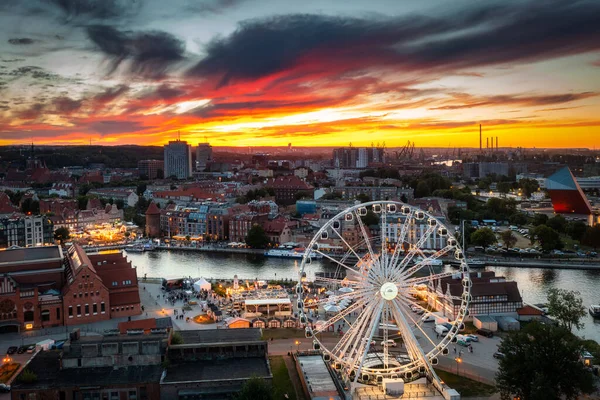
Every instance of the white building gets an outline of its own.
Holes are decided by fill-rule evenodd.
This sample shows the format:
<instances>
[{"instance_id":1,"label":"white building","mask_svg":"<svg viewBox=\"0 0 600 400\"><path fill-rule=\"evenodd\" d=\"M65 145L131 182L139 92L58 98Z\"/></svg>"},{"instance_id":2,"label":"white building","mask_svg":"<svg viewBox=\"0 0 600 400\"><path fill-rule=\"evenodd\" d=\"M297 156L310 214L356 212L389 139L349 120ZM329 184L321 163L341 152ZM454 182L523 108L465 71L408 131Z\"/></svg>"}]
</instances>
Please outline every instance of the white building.
<instances>
[{"instance_id":1,"label":"white building","mask_svg":"<svg viewBox=\"0 0 600 400\"><path fill-rule=\"evenodd\" d=\"M164 146L164 174L165 178L172 176L174 176L178 179L188 179L192 174L192 164L191 149L187 142L178 140L176 141L170 141L169 144Z\"/></svg>"},{"instance_id":2,"label":"white building","mask_svg":"<svg viewBox=\"0 0 600 400\"><path fill-rule=\"evenodd\" d=\"M212 146L208 143L199 143L196 149L196 171L204 171L208 163L208 162L212 160Z\"/></svg>"},{"instance_id":3,"label":"white building","mask_svg":"<svg viewBox=\"0 0 600 400\"><path fill-rule=\"evenodd\" d=\"M410 244L417 244L419 241L427 231L429 227L425 220L423 223L417 224L411 224L409 231L405 239L406 242ZM421 247L422 249L439 250L445 247L447 243L446 237L438 235L438 230L434 229ZM386 223L384 228L385 230L385 236L390 240L388 242L397 243L401 232L404 221L404 219L399 218L395 221Z\"/></svg>"}]
</instances>

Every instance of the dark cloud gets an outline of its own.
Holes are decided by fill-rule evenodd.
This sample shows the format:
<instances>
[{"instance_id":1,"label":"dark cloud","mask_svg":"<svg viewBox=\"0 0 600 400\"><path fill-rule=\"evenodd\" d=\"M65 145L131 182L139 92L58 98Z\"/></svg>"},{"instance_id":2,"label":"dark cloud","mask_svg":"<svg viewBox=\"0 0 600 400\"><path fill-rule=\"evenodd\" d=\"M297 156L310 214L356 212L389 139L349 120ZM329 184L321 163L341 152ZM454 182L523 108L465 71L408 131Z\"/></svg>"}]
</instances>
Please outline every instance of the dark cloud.
<instances>
[{"instance_id":1,"label":"dark cloud","mask_svg":"<svg viewBox=\"0 0 600 400\"><path fill-rule=\"evenodd\" d=\"M74 100L68 97L60 97L53 99L52 103L53 103L56 113L61 115L66 114L70 114L80 109L83 103L81 100Z\"/></svg>"},{"instance_id":2,"label":"dark cloud","mask_svg":"<svg viewBox=\"0 0 600 400\"><path fill-rule=\"evenodd\" d=\"M46 106L42 103L36 103L25 109L17 111L14 113L17 118L27 120L33 120L39 118L42 114Z\"/></svg>"},{"instance_id":3,"label":"dark cloud","mask_svg":"<svg viewBox=\"0 0 600 400\"><path fill-rule=\"evenodd\" d=\"M205 118L211 118L237 114L241 112L249 114L260 111L279 110L289 109L297 111L307 107L313 108L316 107L323 107L336 102L331 99L312 99L314 100L294 101L270 100L220 103L199 107L190 111L187 114Z\"/></svg>"},{"instance_id":4,"label":"dark cloud","mask_svg":"<svg viewBox=\"0 0 600 400\"><path fill-rule=\"evenodd\" d=\"M33 39L27 38L12 38L8 40L8 44L9 43L13 45L29 45L34 43L35 42Z\"/></svg>"},{"instance_id":5,"label":"dark cloud","mask_svg":"<svg viewBox=\"0 0 600 400\"><path fill-rule=\"evenodd\" d=\"M103 121L99 121L89 124L89 129L94 131L103 135L110 134L114 134L136 132L151 128L151 127L146 126L139 122L133 121L105 120Z\"/></svg>"},{"instance_id":6,"label":"dark cloud","mask_svg":"<svg viewBox=\"0 0 600 400\"><path fill-rule=\"evenodd\" d=\"M109 103L115 100L129 91L129 87L126 85L119 85L110 88L106 88L103 92L99 93L93 97L93 101L103 104Z\"/></svg>"},{"instance_id":7,"label":"dark cloud","mask_svg":"<svg viewBox=\"0 0 600 400\"><path fill-rule=\"evenodd\" d=\"M235 7L247 0L206 0L202 1L194 0L189 0L187 4L185 5L185 9L190 12L201 15L221 14L227 10Z\"/></svg>"},{"instance_id":8,"label":"dark cloud","mask_svg":"<svg viewBox=\"0 0 600 400\"><path fill-rule=\"evenodd\" d=\"M52 81L60 79L60 76L56 74L48 72L41 67L33 66L23 66L10 71L7 75L18 78L23 77L29 77L37 80Z\"/></svg>"},{"instance_id":9,"label":"dark cloud","mask_svg":"<svg viewBox=\"0 0 600 400\"><path fill-rule=\"evenodd\" d=\"M172 64L184 58L185 46L183 41L168 33L160 31L138 32L124 32L108 25L92 25L87 28L88 37L100 50L110 58L111 64L107 74L113 73L124 61L129 61L128 70L130 74L137 74L149 78L161 78Z\"/></svg>"},{"instance_id":10,"label":"dark cloud","mask_svg":"<svg viewBox=\"0 0 600 400\"><path fill-rule=\"evenodd\" d=\"M416 15L387 19L365 19L316 15L287 15L244 22L229 36L216 38L207 45L205 58L188 71L191 76L216 77L220 86L228 84L232 80L256 79L304 64L321 71L348 71L387 66L402 69L436 72L461 70L481 66L511 63L517 61L527 62L592 51L600 49L600 1L569 1L550 0L541 2L483 3L443 16L422 16Z\"/></svg>"},{"instance_id":11,"label":"dark cloud","mask_svg":"<svg viewBox=\"0 0 600 400\"><path fill-rule=\"evenodd\" d=\"M181 88L170 86L165 84L157 87L142 94L138 99L147 100L169 100L176 99L184 95L187 92Z\"/></svg>"},{"instance_id":12,"label":"dark cloud","mask_svg":"<svg viewBox=\"0 0 600 400\"><path fill-rule=\"evenodd\" d=\"M503 95L479 97L480 96L473 96L463 93L458 93L454 94L451 104L433 108L431 110L453 110L487 106L502 106L507 105L532 106L539 106L560 104L567 103L588 98L597 96L599 94L592 92L583 92L581 93L573 93L555 94L534 96L518 95ZM457 100L462 102L456 105Z\"/></svg>"},{"instance_id":13,"label":"dark cloud","mask_svg":"<svg viewBox=\"0 0 600 400\"><path fill-rule=\"evenodd\" d=\"M138 9L142 2L134 0L44 0L49 4L57 8L68 19L79 17L102 19L109 19L123 16Z\"/></svg>"}]
</instances>

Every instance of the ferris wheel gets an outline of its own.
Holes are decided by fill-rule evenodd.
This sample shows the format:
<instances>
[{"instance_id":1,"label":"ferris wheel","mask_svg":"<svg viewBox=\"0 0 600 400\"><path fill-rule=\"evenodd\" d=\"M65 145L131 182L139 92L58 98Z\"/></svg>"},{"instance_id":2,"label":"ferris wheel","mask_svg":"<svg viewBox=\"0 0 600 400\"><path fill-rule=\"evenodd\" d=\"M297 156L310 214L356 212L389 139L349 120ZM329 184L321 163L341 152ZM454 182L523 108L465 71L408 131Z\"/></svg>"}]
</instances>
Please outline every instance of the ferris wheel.
<instances>
[{"instance_id":1,"label":"ferris wheel","mask_svg":"<svg viewBox=\"0 0 600 400\"><path fill-rule=\"evenodd\" d=\"M300 322L306 325L305 336L313 340L314 349L321 350L325 361L330 363L348 381L369 384L378 384L385 378L411 380L427 375L436 386L441 383L432 366L438 364L438 356L449 354L449 344L456 342L459 331L464 328L464 320L467 315L472 283L463 251L455 237L443 223L429 213L415 207L395 201L374 201L353 206L339 213L321 227L306 248L300 268L300 279L296 289ZM327 260L337 267L341 273L332 278L316 277L314 282L337 289L325 298L309 288L306 278L312 275L311 263L316 258ZM459 280L460 288L449 293L428 294L428 285L434 285L442 279L451 276ZM460 266L458 271L443 272L439 266L442 257L455 259ZM342 335L334 346L322 340L320 333L334 330ZM362 219L373 218L373 214L378 217L379 234L371 232ZM446 329L433 330L439 322L428 323L442 315L447 318Z\"/></svg>"}]
</instances>

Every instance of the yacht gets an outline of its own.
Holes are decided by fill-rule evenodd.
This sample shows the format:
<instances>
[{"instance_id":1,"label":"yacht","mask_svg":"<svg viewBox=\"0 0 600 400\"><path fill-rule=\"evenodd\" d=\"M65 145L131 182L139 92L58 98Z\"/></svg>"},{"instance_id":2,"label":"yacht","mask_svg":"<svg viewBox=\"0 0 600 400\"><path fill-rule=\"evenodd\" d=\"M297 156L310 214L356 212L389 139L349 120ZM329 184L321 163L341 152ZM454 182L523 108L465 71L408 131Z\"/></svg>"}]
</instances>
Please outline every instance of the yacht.
<instances>
[{"instance_id":1,"label":"yacht","mask_svg":"<svg viewBox=\"0 0 600 400\"><path fill-rule=\"evenodd\" d=\"M422 257L416 257L414 261L416 263L414 264L419 263L425 261L426 261L427 264L431 266L443 266L443 261L439 259L433 259L429 260L425 259Z\"/></svg>"},{"instance_id":2,"label":"yacht","mask_svg":"<svg viewBox=\"0 0 600 400\"><path fill-rule=\"evenodd\" d=\"M133 245L129 245L124 249L129 253L142 253L146 250L144 245L142 244L131 244Z\"/></svg>"},{"instance_id":3,"label":"yacht","mask_svg":"<svg viewBox=\"0 0 600 400\"><path fill-rule=\"evenodd\" d=\"M589 312L592 317L596 318L600 318L600 305L591 305L589 308Z\"/></svg>"},{"instance_id":4,"label":"yacht","mask_svg":"<svg viewBox=\"0 0 600 400\"><path fill-rule=\"evenodd\" d=\"M270 249L263 254L268 257L291 258L296 258L300 259L304 257L305 249L301 248L297 248L293 249ZM311 259L323 259L323 255L312 252L310 254Z\"/></svg>"},{"instance_id":5,"label":"yacht","mask_svg":"<svg viewBox=\"0 0 600 400\"><path fill-rule=\"evenodd\" d=\"M472 268L480 268L485 267L485 262L481 260L476 259L472 259L467 261L468 265Z\"/></svg>"}]
</instances>

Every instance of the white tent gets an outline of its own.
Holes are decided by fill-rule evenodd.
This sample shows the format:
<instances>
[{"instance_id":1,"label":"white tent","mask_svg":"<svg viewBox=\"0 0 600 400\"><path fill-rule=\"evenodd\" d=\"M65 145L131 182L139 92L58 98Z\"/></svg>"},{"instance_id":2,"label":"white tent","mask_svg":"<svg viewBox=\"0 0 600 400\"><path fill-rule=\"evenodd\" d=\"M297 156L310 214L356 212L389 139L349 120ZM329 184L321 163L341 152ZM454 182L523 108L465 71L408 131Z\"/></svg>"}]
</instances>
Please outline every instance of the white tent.
<instances>
[{"instance_id":1,"label":"white tent","mask_svg":"<svg viewBox=\"0 0 600 400\"><path fill-rule=\"evenodd\" d=\"M339 289L339 292L346 293L350 293L354 291L355 290L349 287L343 287Z\"/></svg>"},{"instance_id":2,"label":"white tent","mask_svg":"<svg viewBox=\"0 0 600 400\"><path fill-rule=\"evenodd\" d=\"M335 305L331 305L327 304L329 305L324 306L324 310L327 312L339 312L343 309L339 306Z\"/></svg>"},{"instance_id":3,"label":"white tent","mask_svg":"<svg viewBox=\"0 0 600 400\"><path fill-rule=\"evenodd\" d=\"M329 296L334 295L334 292L330 290L326 291L325 294Z\"/></svg>"},{"instance_id":4,"label":"white tent","mask_svg":"<svg viewBox=\"0 0 600 400\"><path fill-rule=\"evenodd\" d=\"M203 278L201 278L193 284L193 287L195 291L199 292L202 290L210 291L212 286L211 285L210 283Z\"/></svg>"}]
</instances>

